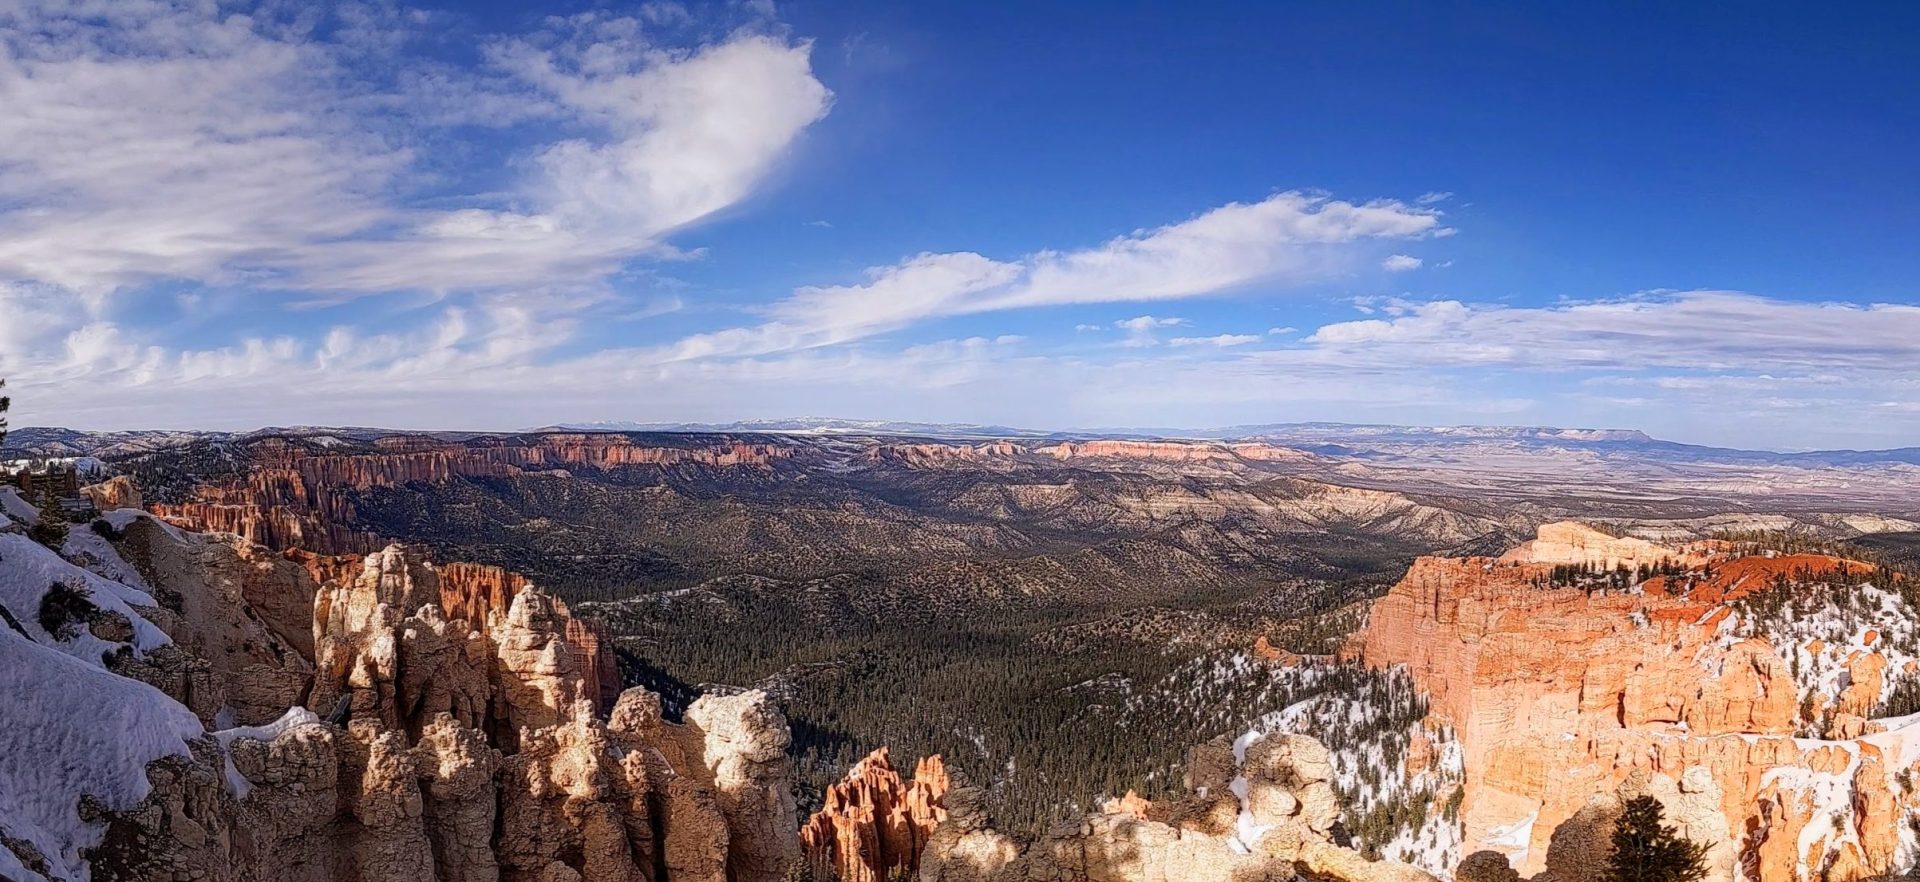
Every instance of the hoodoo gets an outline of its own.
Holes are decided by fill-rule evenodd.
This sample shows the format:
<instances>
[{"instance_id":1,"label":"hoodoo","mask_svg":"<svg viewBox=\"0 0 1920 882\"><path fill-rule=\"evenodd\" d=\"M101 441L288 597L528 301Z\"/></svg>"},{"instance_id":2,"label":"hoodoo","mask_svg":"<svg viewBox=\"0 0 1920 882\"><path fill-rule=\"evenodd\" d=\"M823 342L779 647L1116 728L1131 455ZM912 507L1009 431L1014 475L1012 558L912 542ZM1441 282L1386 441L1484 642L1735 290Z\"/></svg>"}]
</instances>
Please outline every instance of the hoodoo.
<instances>
[{"instance_id":1,"label":"hoodoo","mask_svg":"<svg viewBox=\"0 0 1920 882\"><path fill-rule=\"evenodd\" d=\"M1891 670L1911 670L1916 652L1914 611L1891 585L1873 585L1871 567L1825 554L1737 556L1731 548L1668 548L1550 524L1537 540L1502 558L1421 558L1372 611L1348 652L1372 667L1403 666L1432 698L1432 715L1457 730L1466 755L1461 819L1467 851L1497 853L1520 874L1560 882L1604 859L1606 835L1623 799L1642 793L1657 796L1683 834L1708 845L1710 879L1758 882L1839 882L1890 872L1910 848L1903 840L1920 803L1911 784L1920 752L1920 728L1909 719L1867 720L1892 685ZM1683 562L1686 572L1627 585L1614 570L1654 561ZM1495 862L1481 854L1472 863L1482 875ZM1566 575L1591 565L1599 575Z\"/></svg>"}]
</instances>

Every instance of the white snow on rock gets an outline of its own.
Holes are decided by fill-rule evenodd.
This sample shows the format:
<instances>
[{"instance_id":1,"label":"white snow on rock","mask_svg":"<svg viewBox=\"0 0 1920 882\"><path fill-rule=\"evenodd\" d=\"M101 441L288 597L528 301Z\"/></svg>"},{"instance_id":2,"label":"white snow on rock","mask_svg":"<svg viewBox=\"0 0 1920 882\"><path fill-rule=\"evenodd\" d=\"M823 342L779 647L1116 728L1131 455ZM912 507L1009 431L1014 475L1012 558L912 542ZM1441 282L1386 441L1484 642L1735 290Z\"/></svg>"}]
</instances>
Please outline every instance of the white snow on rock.
<instances>
[{"instance_id":1,"label":"white snow on rock","mask_svg":"<svg viewBox=\"0 0 1920 882\"><path fill-rule=\"evenodd\" d=\"M38 523L38 508L22 497L18 489L12 486L0 487L0 512L29 526Z\"/></svg>"},{"instance_id":2,"label":"white snow on rock","mask_svg":"<svg viewBox=\"0 0 1920 882\"><path fill-rule=\"evenodd\" d=\"M1533 829L1538 819L1540 809L1536 808L1534 812L1510 825L1491 829L1485 842L1488 847L1505 851L1511 864L1522 864L1526 861L1532 839Z\"/></svg>"},{"instance_id":3,"label":"white snow on rock","mask_svg":"<svg viewBox=\"0 0 1920 882\"><path fill-rule=\"evenodd\" d=\"M1242 764L1251 745L1273 733L1295 733L1313 736L1327 745L1333 769L1333 785L1349 824L1372 811L1396 804L1427 806L1421 823L1397 830L1390 841L1369 843L1385 856L1417 866L1445 878L1462 857L1463 838L1457 816L1450 816L1446 806L1464 779L1464 751L1451 729L1427 724L1425 699L1403 669L1365 675L1357 685L1317 693L1261 717L1232 743L1236 762ZM1247 781L1244 776L1235 778L1230 786L1242 805L1229 846L1244 854L1269 830L1255 823L1246 806ZM1336 663L1313 661L1283 670L1286 678L1305 687L1324 682L1339 682ZM1406 763L1408 747L1416 737L1426 739L1433 751L1425 769L1409 775Z\"/></svg>"},{"instance_id":4,"label":"white snow on rock","mask_svg":"<svg viewBox=\"0 0 1920 882\"><path fill-rule=\"evenodd\" d=\"M202 535L184 530L143 510L127 508L122 508L103 513L99 516L116 529L124 531L137 521L144 520L150 521L161 528L173 539L184 542L190 541L188 537Z\"/></svg>"},{"instance_id":5,"label":"white snow on rock","mask_svg":"<svg viewBox=\"0 0 1920 882\"><path fill-rule=\"evenodd\" d=\"M71 530L60 552L65 558L114 583L129 589L121 592L122 597L130 603L143 606L155 606L144 578L119 553L112 543L92 529L77 527Z\"/></svg>"},{"instance_id":6,"label":"white snow on rock","mask_svg":"<svg viewBox=\"0 0 1920 882\"><path fill-rule=\"evenodd\" d=\"M271 742L285 732L299 726L320 722L320 717L304 707L294 706L275 721L263 725L222 729L213 733L225 755L225 777L229 790L238 798L244 799L250 792L252 784L236 767L232 761L230 750L233 741L244 738Z\"/></svg>"},{"instance_id":7,"label":"white snow on rock","mask_svg":"<svg viewBox=\"0 0 1920 882\"><path fill-rule=\"evenodd\" d=\"M124 645L103 640L88 632L83 624L64 639L48 633L40 624L38 614L42 599L55 584L64 584L82 592L96 608L125 615L133 628L132 648L143 653L171 642L164 632L140 616L130 604L152 605L151 596L78 567L24 535L0 532L0 601L26 632L25 636L33 642L56 648L97 667L104 667L102 656Z\"/></svg>"},{"instance_id":8,"label":"white snow on rock","mask_svg":"<svg viewBox=\"0 0 1920 882\"><path fill-rule=\"evenodd\" d=\"M147 592L82 568L20 533L0 533L0 602L9 614L0 627L0 835L38 853L47 863L46 875L31 871L11 849L0 846L0 879L84 882L90 874L82 852L100 843L105 824L82 820L78 809L84 796L108 810L132 809L148 795L147 764L163 757L188 754L188 742L204 737L204 728L192 712L153 686L108 671L104 656L130 647L141 654L171 642L164 633L140 615L135 607L154 604ZM41 622L41 602L56 583L73 589L100 611L124 615L132 630L129 644L96 637L82 621L51 634ZM104 563L103 572L125 576L133 572L103 538L79 527L69 532L69 547L82 559Z\"/></svg>"},{"instance_id":9,"label":"white snow on rock","mask_svg":"<svg viewBox=\"0 0 1920 882\"><path fill-rule=\"evenodd\" d=\"M146 764L166 756L186 754L189 741L203 736L203 727L191 712L152 686L113 674L73 656L25 638L8 627L0 626L0 781L0 830L8 837L27 842L48 860L51 879L78 882L88 877L81 850L98 845L105 826L82 821L77 810L82 795L91 796L109 810L134 808L149 793ZM0 877L25 880L34 878L5 847L0 847ZM14 570L13 558L0 565L0 574Z\"/></svg>"},{"instance_id":10,"label":"white snow on rock","mask_svg":"<svg viewBox=\"0 0 1920 882\"><path fill-rule=\"evenodd\" d=\"M1231 781L1229 788L1236 798L1240 806L1233 835L1229 837L1228 844L1231 849L1240 854L1250 854L1252 848L1273 826L1258 824L1248 804L1250 783L1243 772ZM1268 734L1258 729L1252 729L1237 737L1232 747L1237 767L1244 767L1246 754L1251 744Z\"/></svg>"},{"instance_id":11,"label":"white snow on rock","mask_svg":"<svg viewBox=\"0 0 1920 882\"><path fill-rule=\"evenodd\" d=\"M1734 604L1739 614L1722 623L1722 645L1729 645L1735 640L1759 635L1772 644L1780 657L1788 663L1803 697L1833 698L1849 685L1848 662L1858 654L1880 652L1887 660L1879 690L1883 698L1892 689L1893 681L1912 662L1920 661L1920 615L1899 594L1865 582L1851 585L1795 584L1791 594L1778 609L1761 614L1753 601ZM1807 728L1802 734L1816 734Z\"/></svg>"}]
</instances>

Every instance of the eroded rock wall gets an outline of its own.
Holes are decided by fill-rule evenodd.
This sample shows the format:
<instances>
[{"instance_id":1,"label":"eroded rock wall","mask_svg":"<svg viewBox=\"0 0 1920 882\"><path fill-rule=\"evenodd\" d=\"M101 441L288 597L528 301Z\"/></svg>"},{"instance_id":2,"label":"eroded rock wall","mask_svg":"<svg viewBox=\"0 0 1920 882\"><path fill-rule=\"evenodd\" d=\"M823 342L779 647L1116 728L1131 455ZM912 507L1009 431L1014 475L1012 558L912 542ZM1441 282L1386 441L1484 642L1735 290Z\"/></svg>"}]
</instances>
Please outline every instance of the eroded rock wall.
<instances>
[{"instance_id":1,"label":"eroded rock wall","mask_svg":"<svg viewBox=\"0 0 1920 882\"><path fill-rule=\"evenodd\" d=\"M892 766L887 748L882 747L855 764L842 781L826 789L823 808L811 816L799 832L809 867L815 879L836 879L840 882L884 882L899 873L916 874L924 851L933 832L948 816L943 803L951 782L940 756L925 757L916 765L911 778L904 778Z\"/></svg>"},{"instance_id":2,"label":"eroded rock wall","mask_svg":"<svg viewBox=\"0 0 1920 882\"><path fill-rule=\"evenodd\" d=\"M192 499L151 505L152 512L171 522L195 530L230 532L275 549L301 548L323 553L365 553L381 549L385 540L357 527L351 494L416 482L442 483L458 478L511 476L537 470L563 476L568 466L602 469L635 465L764 469L793 454L793 448L778 445L728 442L681 447L648 445L622 435L549 433L527 442L505 439L452 443L424 437L392 436L375 440L376 452L327 453L281 438L265 438L248 444L249 468L239 477L194 488Z\"/></svg>"},{"instance_id":3,"label":"eroded rock wall","mask_svg":"<svg viewBox=\"0 0 1920 882\"><path fill-rule=\"evenodd\" d=\"M944 801L949 817L935 830L921 858L921 882L1014 882L1018 880L1056 880L1060 882L1265 882L1288 882L1300 878L1344 882L1436 882L1431 874L1399 862L1372 859L1332 841L1339 812L1330 753L1319 741L1302 735L1274 734L1249 742L1219 738L1191 750L1185 779L1190 793L1185 799L1152 803L1133 797L1110 802L1105 811L1059 825L1025 848L992 829L981 809L980 791L970 788L953 789Z\"/></svg>"},{"instance_id":4,"label":"eroded rock wall","mask_svg":"<svg viewBox=\"0 0 1920 882\"><path fill-rule=\"evenodd\" d=\"M1506 558L1419 559L1391 593L1377 601L1347 654L1375 667L1403 665L1432 697L1434 717L1455 727L1465 750L1465 792L1460 814L1467 850L1502 854L1521 875L1573 882L1572 857L1552 857L1592 823L1594 798L1611 799L1625 787L1653 788L1696 839L1711 844L1711 880L1844 882L1890 871L1913 856L1900 831L1920 803L1911 786L1920 754L1920 731L1904 720L1887 724L1827 713L1821 738L1795 737L1808 724L1802 708L1813 697L1775 645L1743 626L1738 600L1782 575L1852 563L1809 555L1706 561L1713 574L1682 592L1677 580L1656 579L1628 591L1554 587L1546 579L1555 563L1627 563L1681 558L1683 550L1618 546L1610 538L1543 530L1543 539ZM1879 703L1885 665L1869 647L1854 658L1840 708L1856 712Z\"/></svg>"},{"instance_id":5,"label":"eroded rock wall","mask_svg":"<svg viewBox=\"0 0 1920 882\"><path fill-rule=\"evenodd\" d=\"M561 602L514 575L487 568L435 566L415 551L395 546L358 558L274 553L251 543L184 533L144 518L124 529L117 547L145 573L163 607L150 611L176 641L168 650L198 677L154 676L150 682L201 713L207 732L184 754L148 765L146 796L135 806L98 814L105 838L88 853L93 880L216 880L220 882L561 882L587 879L620 882L778 882L798 863L799 851L786 721L764 693L702 697L678 725L662 719L658 696L636 688L602 704L602 644ZM306 628L290 630L283 621L304 598ZM255 611L255 598L279 604L270 618ZM221 729L229 712L244 726Z\"/></svg>"}]
</instances>

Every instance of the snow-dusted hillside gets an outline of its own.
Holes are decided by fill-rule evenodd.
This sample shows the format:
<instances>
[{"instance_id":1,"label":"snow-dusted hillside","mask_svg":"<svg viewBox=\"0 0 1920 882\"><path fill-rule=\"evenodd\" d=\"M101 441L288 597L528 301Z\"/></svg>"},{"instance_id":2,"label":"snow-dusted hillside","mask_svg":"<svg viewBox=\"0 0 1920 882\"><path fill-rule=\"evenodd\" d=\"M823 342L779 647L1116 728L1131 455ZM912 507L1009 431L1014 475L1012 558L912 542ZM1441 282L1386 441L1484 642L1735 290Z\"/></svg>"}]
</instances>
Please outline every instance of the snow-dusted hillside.
<instances>
[{"instance_id":1,"label":"snow-dusted hillside","mask_svg":"<svg viewBox=\"0 0 1920 882\"><path fill-rule=\"evenodd\" d=\"M1427 722L1427 701L1402 669L1367 676L1354 691L1321 692L1262 718L1245 732L1236 744L1245 744L1276 733L1309 734L1329 747L1336 776L1335 788L1341 799L1344 822L1359 848L1445 876L1462 857L1458 813L1465 754L1451 729ZM1325 665L1298 668L1303 679L1326 679Z\"/></svg>"},{"instance_id":2,"label":"snow-dusted hillside","mask_svg":"<svg viewBox=\"0 0 1920 882\"><path fill-rule=\"evenodd\" d=\"M136 660L168 643L168 638L139 613L154 601L141 590L82 569L27 537L14 490L0 487L5 517L0 523L0 669L0 847L0 879L81 880L88 875L83 851L99 843L105 825L87 819L94 809L120 810L133 807L147 796L146 764L164 756L188 754L190 742L205 735L201 722L188 709L150 685L111 672L110 667L126 659ZM132 572L103 542L88 551L112 570Z\"/></svg>"},{"instance_id":3,"label":"snow-dusted hillside","mask_svg":"<svg viewBox=\"0 0 1920 882\"><path fill-rule=\"evenodd\" d=\"M1121 725L1146 735L1199 742L1219 733L1235 733L1237 754L1269 734L1308 734L1328 746L1336 775L1335 790L1341 801L1343 827L1357 849L1411 863L1438 874L1448 873L1461 856L1457 819L1463 755L1452 731L1427 723L1428 703L1403 670L1376 671L1323 658L1305 657L1289 663L1267 661L1245 652L1223 651L1201 656L1123 700ZM1155 771L1161 794L1178 787L1177 767Z\"/></svg>"},{"instance_id":4,"label":"snow-dusted hillside","mask_svg":"<svg viewBox=\"0 0 1920 882\"><path fill-rule=\"evenodd\" d=\"M1903 591L1874 584L1875 577L1885 583L1885 575L1804 573L1778 579L1774 584L1735 602L1736 613L1721 625L1723 641L1759 637L1771 643L1788 665L1800 692L1803 736L1821 736L1851 688L1858 694L1878 696L1874 707L1853 709L1866 717L1910 714L1920 709L1916 688L1920 686L1920 614ZM1874 677L1878 682L1855 684L1860 677Z\"/></svg>"}]
</instances>

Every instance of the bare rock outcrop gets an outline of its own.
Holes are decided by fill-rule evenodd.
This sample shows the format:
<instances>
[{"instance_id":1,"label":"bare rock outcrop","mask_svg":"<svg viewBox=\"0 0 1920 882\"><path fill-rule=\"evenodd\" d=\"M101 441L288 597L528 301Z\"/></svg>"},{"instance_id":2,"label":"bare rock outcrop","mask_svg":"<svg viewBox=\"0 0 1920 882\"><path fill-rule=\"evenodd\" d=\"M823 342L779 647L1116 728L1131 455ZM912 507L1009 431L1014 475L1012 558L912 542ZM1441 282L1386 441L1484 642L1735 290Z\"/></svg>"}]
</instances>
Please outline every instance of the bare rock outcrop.
<instances>
[{"instance_id":1,"label":"bare rock outcrop","mask_svg":"<svg viewBox=\"0 0 1920 882\"><path fill-rule=\"evenodd\" d=\"M888 750L882 747L855 764L842 781L826 789L823 808L810 817L800 832L802 846L814 877L849 882L883 882L898 873L915 874L930 837L947 815L943 802L951 782L939 755L920 759L910 779L903 779L890 762Z\"/></svg>"},{"instance_id":2,"label":"bare rock outcrop","mask_svg":"<svg viewBox=\"0 0 1920 882\"><path fill-rule=\"evenodd\" d=\"M312 599L317 586L304 568L252 544L226 542L174 530L147 517L133 519L120 534L118 549L139 571L157 604L143 615L168 634L184 654L204 666L205 676L194 678L192 687L163 688L210 723L221 708L229 710L238 724L256 724L273 720L305 697L312 675Z\"/></svg>"},{"instance_id":3,"label":"bare rock outcrop","mask_svg":"<svg viewBox=\"0 0 1920 882\"><path fill-rule=\"evenodd\" d=\"M1519 875L1560 881L1606 848L1590 831L1611 828L1606 801L1626 786L1642 786L1667 805L1669 822L1714 845L1709 879L1731 882L1738 866L1753 882L1842 882L1892 870L1902 839L1887 821L1920 810L1920 802L1901 781L1920 757L1920 729L1891 732L1856 715L1880 700L1885 665L1864 651L1853 658L1835 704L1851 714L1832 714L1823 740L1794 737L1808 724L1800 708L1807 693L1777 646L1738 628L1741 598L1793 574L1838 569L1851 563L1818 555L1707 557L1711 571L1681 579L1656 577L1629 591L1554 587L1548 578L1555 563L1682 561L1688 550L1628 547L1606 534L1574 535L1552 524L1524 553L1501 558L1419 559L1392 592L1380 599L1345 654L1376 667L1403 666L1431 697L1435 721L1455 727L1464 750L1464 796L1459 812L1467 854L1487 850L1506 856Z\"/></svg>"},{"instance_id":4,"label":"bare rock outcrop","mask_svg":"<svg viewBox=\"0 0 1920 882\"><path fill-rule=\"evenodd\" d=\"M144 498L134 483L127 475L115 475L107 480L82 487L81 492L98 510L107 511L124 508L139 509L144 508Z\"/></svg>"},{"instance_id":5,"label":"bare rock outcrop","mask_svg":"<svg viewBox=\"0 0 1920 882\"><path fill-rule=\"evenodd\" d=\"M561 477L569 465L600 469L634 465L766 469L792 454L791 447L730 441L688 446L654 446L617 434L549 433L526 439L493 439L457 444L423 436L389 436L374 440L374 452L341 453L305 445L295 439L272 437L247 442L245 453L252 465L242 477L197 487L191 500L151 506L156 515L191 529L233 533L276 550L300 548L323 553L364 553L379 550L384 541L354 523L350 493L417 482L440 483L463 477L504 477L539 471Z\"/></svg>"},{"instance_id":6,"label":"bare rock outcrop","mask_svg":"<svg viewBox=\"0 0 1920 882\"><path fill-rule=\"evenodd\" d=\"M1061 882L1258 882L1288 882L1301 877L1338 882L1435 882L1431 874L1402 863L1372 860L1332 841L1331 832L1340 812L1332 787L1333 769L1327 749L1315 739L1297 735L1274 734L1236 744L1222 737L1190 751L1186 779L1191 795L1181 800L1129 803L1131 810L1103 812L1058 825L1024 850L986 825L979 810L977 790L959 789L948 793L949 820L936 829L922 860L919 878L924 882L1013 882L1017 880L1057 880Z\"/></svg>"},{"instance_id":7,"label":"bare rock outcrop","mask_svg":"<svg viewBox=\"0 0 1920 882\"><path fill-rule=\"evenodd\" d=\"M1696 561L1702 559L1697 551L1670 548L1640 538L1615 536L1577 521L1563 521L1540 525L1535 538L1522 543L1501 557L1502 562L1590 565L1602 569L1612 569L1618 566L1633 568L1656 565L1664 561Z\"/></svg>"},{"instance_id":8,"label":"bare rock outcrop","mask_svg":"<svg viewBox=\"0 0 1920 882\"><path fill-rule=\"evenodd\" d=\"M1664 822L1683 838L1709 847L1704 860L1709 879L1734 879L1736 840L1719 808L1723 795L1711 772L1704 766L1691 766L1676 777L1639 770L1628 776L1614 792L1594 795L1571 818L1555 827L1544 855L1544 870L1531 877L1523 877L1500 851L1484 850L1471 853L1455 871L1455 882L1576 882L1589 882L1609 863L1614 831L1627 800L1649 795L1661 804Z\"/></svg>"},{"instance_id":9,"label":"bare rock outcrop","mask_svg":"<svg viewBox=\"0 0 1920 882\"><path fill-rule=\"evenodd\" d=\"M545 729L569 720L575 702L583 700L603 708L611 659L596 632L573 617L563 601L531 587L525 580L496 569L462 565L438 568L397 545L361 558L358 570L316 561L315 568L335 573L314 596L313 623L316 669L310 705L325 710L346 699L354 716L375 716L386 726L417 733L438 713L448 713L462 725L484 729L505 747L512 747L521 729ZM448 617L442 604L450 601L460 615ZM506 588L516 592L500 603Z\"/></svg>"},{"instance_id":10,"label":"bare rock outcrop","mask_svg":"<svg viewBox=\"0 0 1920 882\"><path fill-rule=\"evenodd\" d=\"M170 649L218 672L227 708L262 725L214 731L195 743L191 756L170 756L149 766L147 796L134 808L101 813L107 835L90 854L94 880L246 882L548 882L589 879L624 882L778 882L797 864L799 853L786 720L761 692L704 697L679 725L662 719L659 697L640 688L622 693L603 718L601 646L560 601L512 575L486 568L437 568L412 550L393 546L357 559L274 553L233 538L209 539L136 521L118 543L154 580L183 643ZM285 590L284 604L307 598L307 644L296 647L253 609L251 590ZM249 652L292 658L292 668L272 667ZM270 692L289 670L298 674L291 693ZM281 714L255 721L273 699L284 694Z\"/></svg>"}]
</instances>

